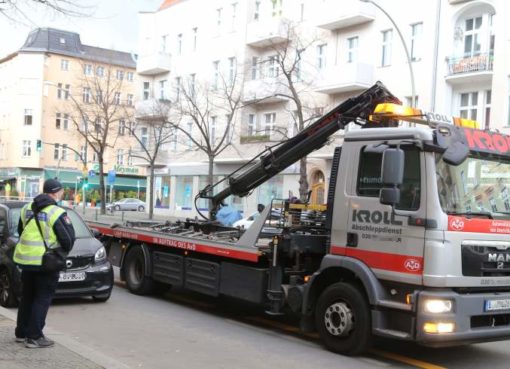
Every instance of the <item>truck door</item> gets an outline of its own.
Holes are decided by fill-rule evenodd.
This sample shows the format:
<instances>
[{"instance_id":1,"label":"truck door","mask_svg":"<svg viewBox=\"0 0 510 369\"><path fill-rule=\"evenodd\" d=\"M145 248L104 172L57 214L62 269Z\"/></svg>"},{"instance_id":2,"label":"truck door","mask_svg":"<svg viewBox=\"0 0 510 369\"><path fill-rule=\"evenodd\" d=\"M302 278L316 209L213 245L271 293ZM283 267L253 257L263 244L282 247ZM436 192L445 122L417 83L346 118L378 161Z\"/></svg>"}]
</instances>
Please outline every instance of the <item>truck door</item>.
<instances>
[{"instance_id":1,"label":"truck door","mask_svg":"<svg viewBox=\"0 0 510 369\"><path fill-rule=\"evenodd\" d=\"M422 220L426 219L426 191L422 190L426 188L426 178L424 170L425 157L423 153L413 145L401 146L405 153L404 182L401 188L401 200L393 212L391 206L381 204L379 200L379 193L382 186L381 174L382 152L377 152L369 146L360 144L353 152L357 152L352 161L353 171L352 182L347 192L347 200L349 215L347 223L347 243L331 251L359 259L369 266L379 278L417 284L421 283L423 267L424 241L425 231Z\"/></svg>"}]
</instances>

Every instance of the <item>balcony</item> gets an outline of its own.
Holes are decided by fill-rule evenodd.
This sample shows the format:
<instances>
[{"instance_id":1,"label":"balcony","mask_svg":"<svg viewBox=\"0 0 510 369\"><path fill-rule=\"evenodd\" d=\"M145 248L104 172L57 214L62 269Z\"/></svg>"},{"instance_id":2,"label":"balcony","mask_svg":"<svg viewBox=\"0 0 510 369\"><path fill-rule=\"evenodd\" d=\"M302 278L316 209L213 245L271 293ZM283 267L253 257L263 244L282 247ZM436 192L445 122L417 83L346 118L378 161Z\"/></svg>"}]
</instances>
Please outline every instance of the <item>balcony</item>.
<instances>
[{"instance_id":1,"label":"balcony","mask_svg":"<svg viewBox=\"0 0 510 369\"><path fill-rule=\"evenodd\" d=\"M166 100L151 98L152 99L138 101L135 105L136 113L136 118L140 120L163 120L167 119L170 105L170 101Z\"/></svg>"},{"instance_id":2,"label":"balcony","mask_svg":"<svg viewBox=\"0 0 510 369\"><path fill-rule=\"evenodd\" d=\"M316 86L315 91L328 94L333 94L356 91L365 89L371 86L374 82L374 66L372 65L360 63L345 63L337 66L327 67L320 75L316 82Z\"/></svg>"},{"instance_id":3,"label":"balcony","mask_svg":"<svg viewBox=\"0 0 510 369\"><path fill-rule=\"evenodd\" d=\"M268 46L275 45L288 41L289 38L288 29L289 22L283 18L274 18L264 21L258 21L249 23L247 27L246 44L253 47L259 48L263 48Z\"/></svg>"},{"instance_id":4,"label":"balcony","mask_svg":"<svg viewBox=\"0 0 510 369\"><path fill-rule=\"evenodd\" d=\"M152 54L139 57L137 61L137 73L141 75L151 76L170 72L170 60L171 62L170 54L161 52L157 52Z\"/></svg>"},{"instance_id":5,"label":"balcony","mask_svg":"<svg viewBox=\"0 0 510 369\"><path fill-rule=\"evenodd\" d=\"M448 64L447 75L444 79L451 84L459 84L467 82L474 83L488 81L492 78L493 64L493 55L490 53L484 53L475 56L456 58L449 58L447 61Z\"/></svg>"},{"instance_id":6,"label":"balcony","mask_svg":"<svg viewBox=\"0 0 510 369\"><path fill-rule=\"evenodd\" d=\"M283 79L283 77L276 77L274 78L268 78L253 80L245 82L243 89L243 102L247 103L264 104L286 102L289 98L285 95L289 94L288 88Z\"/></svg>"},{"instance_id":7,"label":"balcony","mask_svg":"<svg viewBox=\"0 0 510 369\"><path fill-rule=\"evenodd\" d=\"M373 21L375 18L375 9L373 5L369 3L365 3L358 0L351 0L339 2L338 0L329 0L324 2L324 6L317 7L317 13L315 17L317 27L333 31L361 24Z\"/></svg>"}]
</instances>

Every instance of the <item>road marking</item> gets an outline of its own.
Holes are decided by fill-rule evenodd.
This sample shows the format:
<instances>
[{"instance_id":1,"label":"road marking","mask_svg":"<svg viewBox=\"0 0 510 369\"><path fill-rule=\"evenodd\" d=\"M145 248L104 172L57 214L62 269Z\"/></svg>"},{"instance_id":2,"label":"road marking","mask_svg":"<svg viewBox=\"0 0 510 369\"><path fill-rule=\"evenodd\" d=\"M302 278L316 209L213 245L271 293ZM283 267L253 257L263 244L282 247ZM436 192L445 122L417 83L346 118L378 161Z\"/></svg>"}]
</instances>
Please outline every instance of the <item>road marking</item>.
<instances>
[{"instance_id":1,"label":"road marking","mask_svg":"<svg viewBox=\"0 0 510 369\"><path fill-rule=\"evenodd\" d=\"M447 369L444 367L412 358L393 353L385 351L375 349L371 349L369 352L382 357L396 361L411 365L418 368L427 369Z\"/></svg>"}]
</instances>

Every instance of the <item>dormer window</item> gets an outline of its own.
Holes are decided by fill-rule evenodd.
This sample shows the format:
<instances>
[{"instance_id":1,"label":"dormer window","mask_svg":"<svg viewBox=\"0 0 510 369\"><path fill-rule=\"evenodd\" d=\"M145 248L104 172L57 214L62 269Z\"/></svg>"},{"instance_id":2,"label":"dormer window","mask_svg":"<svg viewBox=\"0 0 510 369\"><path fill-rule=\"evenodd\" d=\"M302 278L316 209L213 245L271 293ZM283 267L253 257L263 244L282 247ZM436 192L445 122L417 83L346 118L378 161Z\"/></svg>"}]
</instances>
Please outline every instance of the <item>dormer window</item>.
<instances>
[{"instance_id":1,"label":"dormer window","mask_svg":"<svg viewBox=\"0 0 510 369\"><path fill-rule=\"evenodd\" d=\"M60 40L59 38L60 44L65 44L66 42L65 38L61 37Z\"/></svg>"}]
</instances>

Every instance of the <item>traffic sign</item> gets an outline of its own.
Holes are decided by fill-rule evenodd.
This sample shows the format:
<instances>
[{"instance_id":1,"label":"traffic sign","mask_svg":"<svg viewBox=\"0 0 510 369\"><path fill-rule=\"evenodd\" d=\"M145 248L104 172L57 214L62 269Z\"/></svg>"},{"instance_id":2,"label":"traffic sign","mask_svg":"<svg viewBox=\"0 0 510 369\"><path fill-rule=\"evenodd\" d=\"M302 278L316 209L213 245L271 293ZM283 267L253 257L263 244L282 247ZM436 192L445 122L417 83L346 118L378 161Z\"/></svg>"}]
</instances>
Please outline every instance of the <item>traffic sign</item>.
<instances>
[{"instance_id":1,"label":"traffic sign","mask_svg":"<svg viewBox=\"0 0 510 369\"><path fill-rule=\"evenodd\" d=\"M113 185L115 182L116 174L115 170L110 170L109 169L107 178L107 182L109 185Z\"/></svg>"},{"instance_id":2,"label":"traffic sign","mask_svg":"<svg viewBox=\"0 0 510 369\"><path fill-rule=\"evenodd\" d=\"M89 177L93 177L95 176L95 172L92 168L91 170L89 170L88 175Z\"/></svg>"}]
</instances>

